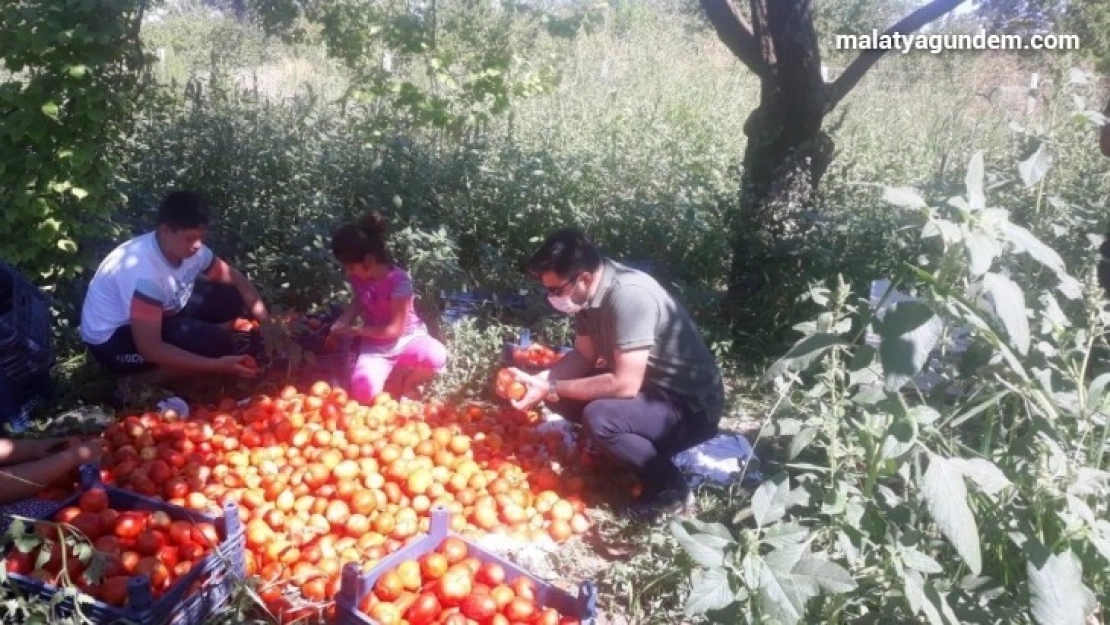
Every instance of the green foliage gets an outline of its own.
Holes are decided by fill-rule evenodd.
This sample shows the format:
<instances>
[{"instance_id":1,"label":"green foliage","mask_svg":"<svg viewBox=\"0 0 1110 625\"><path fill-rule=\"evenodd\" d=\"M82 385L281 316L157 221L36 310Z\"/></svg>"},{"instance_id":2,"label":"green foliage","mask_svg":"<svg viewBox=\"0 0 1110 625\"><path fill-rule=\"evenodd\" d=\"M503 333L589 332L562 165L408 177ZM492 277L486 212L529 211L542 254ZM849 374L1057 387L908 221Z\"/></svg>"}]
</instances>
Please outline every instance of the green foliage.
<instances>
[{"instance_id":1,"label":"green foliage","mask_svg":"<svg viewBox=\"0 0 1110 625\"><path fill-rule=\"evenodd\" d=\"M759 488L734 523L753 518L755 526L672 529L694 564L686 607L695 615L730 608L741 622L826 622L865 619L899 623L923 617L930 623L1001 621L1046 623L1083 622L1109 584L1110 528L1105 523L1110 486L1106 384L1110 374L1103 356L1110 316L1092 279L1074 279L1059 254L993 204L981 153L970 158L963 195L935 205L910 188L887 189L886 197L914 216L926 254L901 272L901 288L911 289L918 299L895 304L876 315L853 299L848 283L813 287L808 296L823 310L813 321L796 326L805 336L767 372L783 400L772 409L774 433L790 440L784 472ZM1035 167L1028 163L1019 169L1032 184ZM870 330L874 341L859 340Z\"/></svg>"},{"instance_id":2,"label":"green foliage","mask_svg":"<svg viewBox=\"0 0 1110 625\"><path fill-rule=\"evenodd\" d=\"M1110 67L1110 6L1100 0L986 0L979 0L974 3L978 13L991 31L1015 33L1027 36L1035 34L1073 34L1079 36L1082 43L1081 53L1093 60L1100 70L1105 71Z\"/></svg>"},{"instance_id":3,"label":"green foliage","mask_svg":"<svg viewBox=\"0 0 1110 625\"><path fill-rule=\"evenodd\" d=\"M500 366L504 342L513 339L511 328L495 322L490 323L471 317L466 317L454 323L443 327L442 337L449 354L445 370L431 382L430 396L451 403L475 399L492 399L491 382L496 371Z\"/></svg>"},{"instance_id":4,"label":"green foliage","mask_svg":"<svg viewBox=\"0 0 1110 625\"><path fill-rule=\"evenodd\" d=\"M134 0L113 0L93 3L80 0L41 2L25 0L5 3L0 9L0 58L7 71L0 89L0 111L4 132L0 134L0 202L4 235L0 239L0 256L34 276L46 278L49 284L68 282L83 269L84 240L116 234L107 219L120 199L113 186L119 144L137 100L142 57L136 36L137 4Z\"/></svg>"},{"instance_id":5,"label":"green foliage","mask_svg":"<svg viewBox=\"0 0 1110 625\"><path fill-rule=\"evenodd\" d=\"M420 8L402 4L350 1L293 3L286 0L252 0L250 6L268 32L281 33L293 40L305 39L310 31L325 45L329 55L342 61L353 74L347 96L353 104L375 110L388 107L394 115L389 118L370 116L363 121L399 123L404 127L450 129L456 133L471 129L506 111L513 101L549 91L557 84L553 59L540 50L539 39L544 36L574 34L581 19L575 15L556 17L529 5L508 0L494 3L439 1Z\"/></svg>"}]
</instances>

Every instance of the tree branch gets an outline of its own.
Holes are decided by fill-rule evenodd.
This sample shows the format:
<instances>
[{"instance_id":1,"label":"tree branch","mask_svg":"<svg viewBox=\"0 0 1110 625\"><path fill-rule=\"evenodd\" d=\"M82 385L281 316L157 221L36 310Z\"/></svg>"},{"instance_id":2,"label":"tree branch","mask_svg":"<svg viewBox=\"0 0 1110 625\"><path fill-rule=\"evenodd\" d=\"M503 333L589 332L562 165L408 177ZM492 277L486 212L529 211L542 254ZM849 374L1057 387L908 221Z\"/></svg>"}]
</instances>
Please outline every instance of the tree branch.
<instances>
[{"instance_id":1,"label":"tree branch","mask_svg":"<svg viewBox=\"0 0 1110 625\"><path fill-rule=\"evenodd\" d=\"M767 64L761 53L759 45L750 26L731 0L698 0L721 40L739 60L758 76L764 76L768 69Z\"/></svg>"},{"instance_id":2,"label":"tree branch","mask_svg":"<svg viewBox=\"0 0 1110 625\"><path fill-rule=\"evenodd\" d=\"M866 73L887 51L886 49L873 49L862 52L830 86L828 99L825 110L827 114L854 88ZM915 11L884 32L881 36L912 33L956 8L966 0L933 0L930 3Z\"/></svg>"}]
</instances>

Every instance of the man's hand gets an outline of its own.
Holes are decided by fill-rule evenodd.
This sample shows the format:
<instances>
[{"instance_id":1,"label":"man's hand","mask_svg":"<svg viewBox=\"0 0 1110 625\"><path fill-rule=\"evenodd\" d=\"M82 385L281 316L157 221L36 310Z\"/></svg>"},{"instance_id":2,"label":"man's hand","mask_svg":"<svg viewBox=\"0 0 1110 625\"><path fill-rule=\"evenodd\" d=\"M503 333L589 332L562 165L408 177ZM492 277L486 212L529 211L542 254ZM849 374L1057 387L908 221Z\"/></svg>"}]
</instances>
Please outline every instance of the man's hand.
<instances>
[{"instance_id":1,"label":"man's hand","mask_svg":"<svg viewBox=\"0 0 1110 625\"><path fill-rule=\"evenodd\" d=\"M83 439L72 437L66 440L66 447L65 452L69 457L75 466L88 463L100 463L104 453L106 442L101 438Z\"/></svg>"},{"instance_id":2,"label":"man's hand","mask_svg":"<svg viewBox=\"0 0 1110 625\"><path fill-rule=\"evenodd\" d=\"M258 374L258 369L248 366L248 356L242 355L231 355L221 357L216 359L216 371L249 378Z\"/></svg>"},{"instance_id":3,"label":"man's hand","mask_svg":"<svg viewBox=\"0 0 1110 625\"><path fill-rule=\"evenodd\" d=\"M511 403L515 409L524 411L528 410L541 401L547 396L550 386L549 381L544 377L529 374L515 367L512 367L508 369L516 379L525 385L526 393L524 397L519 400L512 400Z\"/></svg>"}]
</instances>

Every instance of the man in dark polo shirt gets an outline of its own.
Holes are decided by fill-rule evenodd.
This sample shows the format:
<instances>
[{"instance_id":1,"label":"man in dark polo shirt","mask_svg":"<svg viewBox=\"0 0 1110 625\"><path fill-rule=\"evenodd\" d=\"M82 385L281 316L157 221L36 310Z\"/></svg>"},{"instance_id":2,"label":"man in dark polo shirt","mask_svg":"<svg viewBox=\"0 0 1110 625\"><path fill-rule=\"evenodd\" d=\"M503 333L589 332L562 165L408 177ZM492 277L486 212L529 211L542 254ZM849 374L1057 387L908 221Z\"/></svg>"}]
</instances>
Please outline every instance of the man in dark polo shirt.
<instances>
[{"instance_id":1,"label":"man in dark polo shirt","mask_svg":"<svg viewBox=\"0 0 1110 625\"><path fill-rule=\"evenodd\" d=\"M528 389L526 396L514 405L523 410L545 399L553 411L581 425L600 452L638 474L644 489L629 511L631 517L650 522L681 509L692 496L671 456L716 436L723 409L724 393L721 375L714 357L685 309L651 276L605 258L582 231L568 227L551 233L527 263L527 271L542 283L554 308L574 316L576 335L574 348L549 370L534 376L513 370Z\"/></svg>"}]
</instances>

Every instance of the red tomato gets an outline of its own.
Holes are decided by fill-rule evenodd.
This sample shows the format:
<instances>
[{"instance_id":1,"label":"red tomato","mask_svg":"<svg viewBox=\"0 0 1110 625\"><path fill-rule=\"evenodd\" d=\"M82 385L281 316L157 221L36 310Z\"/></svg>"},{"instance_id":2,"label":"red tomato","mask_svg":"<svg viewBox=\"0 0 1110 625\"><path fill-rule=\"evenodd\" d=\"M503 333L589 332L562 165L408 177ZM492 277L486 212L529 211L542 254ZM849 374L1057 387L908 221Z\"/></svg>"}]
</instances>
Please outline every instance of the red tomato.
<instances>
[{"instance_id":1,"label":"red tomato","mask_svg":"<svg viewBox=\"0 0 1110 625\"><path fill-rule=\"evenodd\" d=\"M109 507L109 499L106 491L102 488L93 488L81 494L77 505L86 512L97 513Z\"/></svg>"},{"instance_id":2,"label":"red tomato","mask_svg":"<svg viewBox=\"0 0 1110 625\"><path fill-rule=\"evenodd\" d=\"M480 583L485 584L491 587L495 587L505 583L505 573L504 569L500 564L491 561L483 563L476 576L476 581Z\"/></svg>"},{"instance_id":3,"label":"red tomato","mask_svg":"<svg viewBox=\"0 0 1110 625\"><path fill-rule=\"evenodd\" d=\"M18 551L14 551L8 555L5 562L7 573L12 574L28 575L33 571L37 552L22 553Z\"/></svg>"},{"instance_id":4,"label":"red tomato","mask_svg":"<svg viewBox=\"0 0 1110 625\"><path fill-rule=\"evenodd\" d=\"M522 575L516 578L509 584L516 596L534 602L536 597L536 583L530 578Z\"/></svg>"},{"instance_id":5,"label":"red tomato","mask_svg":"<svg viewBox=\"0 0 1110 625\"><path fill-rule=\"evenodd\" d=\"M114 606L121 607L126 604L128 597L128 584L129 578L122 575L105 578L97 594L99 599L103 602Z\"/></svg>"},{"instance_id":6,"label":"red tomato","mask_svg":"<svg viewBox=\"0 0 1110 625\"><path fill-rule=\"evenodd\" d=\"M114 531L115 535L122 539L136 539L145 529L145 519L141 513L135 512L121 512L116 521Z\"/></svg>"},{"instance_id":7,"label":"red tomato","mask_svg":"<svg viewBox=\"0 0 1110 625\"><path fill-rule=\"evenodd\" d=\"M198 523L193 527L192 532L193 540L199 544L206 547L214 547L219 545L220 541L219 535L214 525L210 523Z\"/></svg>"},{"instance_id":8,"label":"red tomato","mask_svg":"<svg viewBox=\"0 0 1110 625\"><path fill-rule=\"evenodd\" d=\"M535 606L532 600L517 596L505 608L505 614L511 621L524 622L530 622L535 614L536 610Z\"/></svg>"},{"instance_id":9,"label":"red tomato","mask_svg":"<svg viewBox=\"0 0 1110 625\"><path fill-rule=\"evenodd\" d=\"M461 606L461 611L465 616L478 622L483 623L492 618L497 613L498 609L496 601L488 594L478 594L474 593L466 597Z\"/></svg>"},{"instance_id":10,"label":"red tomato","mask_svg":"<svg viewBox=\"0 0 1110 625\"><path fill-rule=\"evenodd\" d=\"M70 521L70 525L72 526L91 541L96 541L101 535L103 531L101 519L98 513L94 512L81 512Z\"/></svg>"},{"instance_id":11,"label":"red tomato","mask_svg":"<svg viewBox=\"0 0 1110 625\"><path fill-rule=\"evenodd\" d=\"M167 542L165 535L157 531L148 530L141 533L136 539L135 549L142 555L147 556L151 556L156 555Z\"/></svg>"},{"instance_id":12,"label":"red tomato","mask_svg":"<svg viewBox=\"0 0 1110 625\"><path fill-rule=\"evenodd\" d=\"M461 564L451 566L439 581L438 592L441 603L446 606L457 606L471 594L473 586L473 577L470 569Z\"/></svg>"},{"instance_id":13,"label":"red tomato","mask_svg":"<svg viewBox=\"0 0 1110 625\"><path fill-rule=\"evenodd\" d=\"M425 592L416 597L413 602L404 613L405 619L412 625L429 625L435 622L440 615L441 611L441 607L437 598L434 594Z\"/></svg>"}]
</instances>

